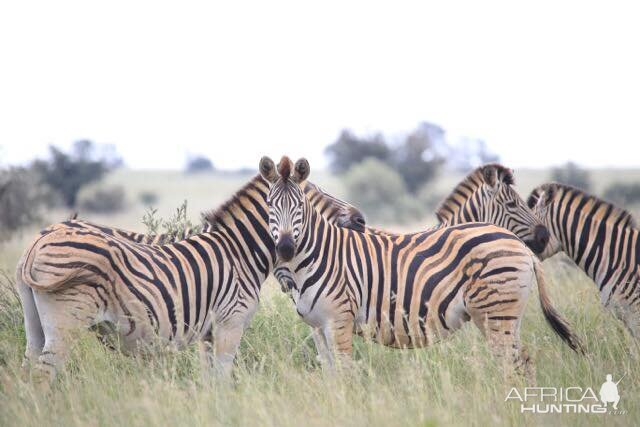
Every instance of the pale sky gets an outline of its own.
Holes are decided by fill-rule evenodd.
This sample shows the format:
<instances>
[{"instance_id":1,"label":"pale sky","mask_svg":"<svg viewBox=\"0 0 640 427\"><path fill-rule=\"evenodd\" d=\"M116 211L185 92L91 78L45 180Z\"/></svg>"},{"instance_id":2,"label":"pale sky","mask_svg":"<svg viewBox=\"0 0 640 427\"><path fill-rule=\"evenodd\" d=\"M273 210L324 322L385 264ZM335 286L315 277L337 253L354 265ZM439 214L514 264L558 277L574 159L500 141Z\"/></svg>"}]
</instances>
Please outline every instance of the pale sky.
<instances>
[{"instance_id":1,"label":"pale sky","mask_svg":"<svg viewBox=\"0 0 640 427\"><path fill-rule=\"evenodd\" d=\"M382 131L391 134L410 130L425 119L447 128L452 139L461 136L482 138L510 167L540 167L572 160L587 166L640 166L640 7L631 2L603 1L594 7L581 2L449 2L431 3L324 1L304 6L303 2L85 1L3 2L0 6L0 161L4 164L25 162L45 153L48 143L68 147L73 140L88 138L98 143L115 144L128 166L135 168L182 168L189 153L208 155L218 168L255 167L261 155L307 157L313 165L327 165L323 150L346 126L360 132Z\"/></svg>"}]
</instances>

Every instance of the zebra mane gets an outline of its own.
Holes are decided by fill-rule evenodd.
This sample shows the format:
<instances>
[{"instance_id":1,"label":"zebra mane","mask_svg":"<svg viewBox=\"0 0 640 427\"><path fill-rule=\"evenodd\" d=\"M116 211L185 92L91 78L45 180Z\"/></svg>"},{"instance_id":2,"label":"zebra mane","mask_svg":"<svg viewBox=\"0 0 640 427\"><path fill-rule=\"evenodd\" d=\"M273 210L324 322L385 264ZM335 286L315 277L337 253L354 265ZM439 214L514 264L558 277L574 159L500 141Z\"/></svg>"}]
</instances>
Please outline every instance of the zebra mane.
<instances>
[{"instance_id":1,"label":"zebra mane","mask_svg":"<svg viewBox=\"0 0 640 427\"><path fill-rule=\"evenodd\" d=\"M219 225L224 219L234 208L240 204L241 198L245 196L252 190L260 191L260 187L266 187L266 181L259 174L254 177L225 202L219 207L202 213L202 220L206 229L213 231L217 230Z\"/></svg>"},{"instance_id":2,"label":"zebra mane","mask_svg":"<svg viewBox=\"0 0 640 427\"><path fill-rule=\"evenodd\" d=\"M534 189L531 194L530 199L535 198L536 203L542 193L553 192L557 194L558 191L562 191L566 193L571 193L583 198L593 200L597 208L604 206L608 209L611 209L611 213L621 219L620 223L622 227L637 228L637 224L635 219L631 213L625 209L617 206L612 203L570 185L554 182L550 183L544 184Z\"/></svg>"},{"instance_id":3,"label":"zebra mane","mask_svg":"<svg viewBox=\"0 0 640 427\"><path fill-rule=\"evenodd\" d=\"M515 183L512 170L498 163L490 163L477 168L466 176L451 192L443 201L436 210L435 215L440 222L445 222L446 219L461 206L460 199L462 198L466 200L472 194L481 187L483 183L488 183L485 172L495 170L498 181L508 185L514 185Z\"/></svg>"}]
</instances>

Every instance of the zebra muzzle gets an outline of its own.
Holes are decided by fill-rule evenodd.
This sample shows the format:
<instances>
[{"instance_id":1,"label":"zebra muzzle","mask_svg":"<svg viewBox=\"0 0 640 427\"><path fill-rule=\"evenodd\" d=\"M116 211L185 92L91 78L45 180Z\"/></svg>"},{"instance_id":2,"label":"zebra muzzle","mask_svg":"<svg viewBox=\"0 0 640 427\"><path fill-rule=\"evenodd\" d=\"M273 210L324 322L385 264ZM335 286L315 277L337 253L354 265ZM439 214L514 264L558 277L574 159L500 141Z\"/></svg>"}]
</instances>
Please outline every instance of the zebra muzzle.
<instances>
[{"instance_id":1,"label":"zebra muzzle","mask_svg":"<svg viewBox=\"0 0 640 427\"><path fill-rule=\"evenodd\" d=\"M526 243L534 253L539 254L543 252L549 241L550 237L549 233L547 229L544 225L537 225L534 230L534 239Z\"/></svg>"},{"instance_id":2,"label":"zebra muzzle","mask_svg":"<svg viewBox=\"0 0 640 427\"><path fill-rule=\"evenodd\" d=\"M295 244L291 235L289 234L284 234L280 236L280 237L276 246L276 251L278 256L281 260L286 262L291 260L293 258L295 251Z\"/></svg>"}]
</instances>

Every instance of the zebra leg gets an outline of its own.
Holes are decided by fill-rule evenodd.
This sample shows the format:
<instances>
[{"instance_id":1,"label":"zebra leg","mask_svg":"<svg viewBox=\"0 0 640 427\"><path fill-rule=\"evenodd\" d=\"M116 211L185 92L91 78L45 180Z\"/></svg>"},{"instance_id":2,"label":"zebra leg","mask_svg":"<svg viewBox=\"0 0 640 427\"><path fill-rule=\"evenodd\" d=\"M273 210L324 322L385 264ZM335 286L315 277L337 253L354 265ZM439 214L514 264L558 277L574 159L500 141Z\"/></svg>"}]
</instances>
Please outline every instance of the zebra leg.
<instances>
[{"instance_id":1,"label":"zebra leg","mask_svg":"<svg viewBox=\"0 0 640 427\"><path fill-rule=\"evenodd\" d=\"M605 307L618 319L621 321L634 340L640 344L640 299L637 306L632 305L621 296L615 295L609 302L605 303ZM632 347L632 355L637 356L634 350Z\"/></svg>"},{"instance_id":2,"label":"zebra leg","mask_svg":"<svg viewBox=\"0 0 640 427\"><path fill-rule=\"evenodd\" d=\"M624 311L622 317L622 319L626 327L632 336L636 341L640 342L640 300L638 300L635 305L631 304L627 304L623 309Z\"/></svg>"},{"instance_id":3,"label":"zebra leg","mask_svg":"<svg viewBox=\"0 0 640 427\"><path fill-rule=\"evenodd\" d=\"M471 318L488 340L492 352L498 361L504 371L506 377L510 377L513 371L520 375L525 375L529 381L533 380L535 374L533 364L524 348L521 348L520 337L520 323L521 317L509 316L493 316L489 314L480 315L476 314L471 314Z\"/></svg>"},{"instance_id":4,"label":"zebra leg","mask_svg":"<svg viewBox=\"0 0 640 427\"><path fill-rule=\"evenodd\" d=\"M479 279L472 287L476 290L465 295L466 310L476 326L478 327L488 340L491 350L504 370L505 377L510 377L513 372L530 377L529 380L533 380L533 364L527 354L526 350L521 349L520 334L520 328L531 286L534 282L534 269L530 270L504 280L496 280L490 276L487 280Z\"/></svg>"},{"instance_id":5,"label":"zebra leg","mask_svg":"<svg viewBox=\"0 0 640 427\"><path fill-rule=\"evenodd\" d=\"M26 336L26 347L22 366L25 370L32 364L36 362L42 351L44 344L44 335L37 308L34 299L33 290L21 281L19 276L16 281L16 287L20 298L23 311ZM22 268L18 266L18 272Z\"/></svg>"},{"instance_id":6,"label":"zebra leg","mask_svg":"<svg viewBox=\"0 0 640 427\"><path fill-rule=\"evenodd\" d=\"M215 353L214 364L214 373L219 377L226 380L230 379L234 361L244 330L244 324L233 324L229 325L219 325L214 332L214 340L213 345Z\"/></svg>"},{"instance_id":7,"label":"zebra leg","mask_svg":"<svg viewBox=\"0 0 640 427\"><path fill-rule=\"evenodd\" d=\"M336 367L341 368L349 368L353 365L352 354L353 331L354 321L353 316L347 315L333 322L330 322L322 328L323 335L334 362L331 366L332 369Z\"/></svg>"},{"instance_id":8,"label":"zebra leg","mask_svg":"<svg viewBox=\"0 0 640 427\"><path fill-rule=\"evenodd\" d=\"M201 340L198 345L199 352L201 369L203 380L207 381L211 379L211 375L214 371L215 367L215 355L214 342L213 331L209 331Z\"/></svg>"},{"instance_id":9,"label":"zebra leg","mask_svg":"<svg viewBox=\"0 0 640 427\"><path fill-rule=\"evenodd\" d=\"M524 344L521 348L519 358L516 364L516 371L524 374L525 378L529 384L534 385L536 384L536 372L535 365L533 360L529 354Z\"/></svg>"},{"instance_id":10,"label":"zebra leg","mask_svg":"<svg viewBox=\"0 0 640 427\"><path fill-rule=\"evenodd\" d=\"M318 353L318 358L323 368L333 369L335 365L334 356L329 346L322 330L318 328L312 327L312 337L314 341L316 349Z\"/></svg>"},{"instance_id":11,"label":"zebra leg","mask_svg":"<svg viewBox=\"0 0 640 427\"><path fill-rule=\"evenodd\" d=\"M640 313L637 313L631 310L631 308L626 308L623 313L616 313L618 318L620 318L631 335L635 340L640 340Z\"/></svg>"},{"instance_id":12,"label":"zebra leg","mask_svg":"<svg viewBox=\"0 0 640 427\"><path fill-rule=\"evenodd\" d=\"M67 291L58 293L39 292L34 290L34 298L40 318L44 336L44 345L35 368L34 379L39 383L52 382L57 374L63 367L67 359L74 340L74 334L79 330L86 330L94 324L97 313L97 308L93 300L85 300L71 289Z\"/></svg>"}]
</instances>

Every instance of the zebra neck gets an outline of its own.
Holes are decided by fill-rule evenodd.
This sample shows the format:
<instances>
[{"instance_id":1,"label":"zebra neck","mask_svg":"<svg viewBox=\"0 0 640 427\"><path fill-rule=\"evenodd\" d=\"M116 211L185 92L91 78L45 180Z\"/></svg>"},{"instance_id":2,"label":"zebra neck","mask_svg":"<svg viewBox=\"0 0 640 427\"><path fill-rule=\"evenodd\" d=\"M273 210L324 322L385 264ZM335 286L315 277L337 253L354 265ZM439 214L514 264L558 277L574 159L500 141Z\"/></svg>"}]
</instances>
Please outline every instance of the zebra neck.
<instances>
[{"instance_id":1,"label":"zebra neck","mask_svg":"<svg viewBox=\"0 0 640 427\"><path fill-rule=\"evenodd\" d=\"M470 222L485 222L489 214L480 210L480 209L487 204L483 202L486 196L482 188L482 178L477 171L468 176L464 181L457 185L445 200L441 204L436 211L436 215L440 223L447 225L455 225Z\"/></svg>"},{"instance_id":2,"label":"zebra neck","mask_svg":"<svg viewBox=\"0 0 640 427\"><path fill-rule=\"evenodd\" d=\"M489 214L481 210L481 206L477 206L474 202L472 196L464 201L461 205L455 205L449 204L449 211L445 211L442 207L438 215L440 223L447 226L456 225L472 222L488 222L486 218L490 216Z\"/></svg>"},{"instance_id":3,"label":"zebra neck","mask_svg":"<svg viewBox=\"0 0 640 427\"><path fill-rule=\"evenodd\" d=\"M207 233L223 247L231 262L259 289L273 269L275 262L275 248L271 239L266 233L266 229L261 233L263 237L258 237L255 230L249 230L244 224L240 223L238 228L228 228Z\"/></svg>"},{"instance_id":4,"label":"zebra neck","mask_svg":"<svg viewBox=\"0 0 640 427\"><path fill-rule=\"evenodd\" d=\"M290 269L298 276L302 283L297 283L301 296L310 287L333 276L338 275L343 263L343 251L341 242L344 236L352 231L332 224L311 207L305 217L303 227L304 231L300 237L297 253L290 265ZM328 270L333 270L329 275Z\"/></svg>"},{"instance_id":5,"label":"zebra neck","mask_svg":"<svg viewBox=\"0 0 640 427\"><path fill-rule=\"evenodd\" d=\"M565 253L597 284L601 294L610 293L611 287L625 278L629 273L634 274L640 257L640 243L638 239L638 230L631 227L621 225L618 221L609 221L606 214L604 220L596 218L588 212L580 210L572 220L562 221L563 226L558 229L560 235L558 237Z\"/></svg>"},{"instance_id":6,"label":"zebra neck","mask_svg":"<svg viewBox=\"0 0 640 427\"><path fill-rule=\"evenodd\" d=\"M218 209L205 214L204 219L207 224L208 234L215 237L226 249L233 261L237 263L259 287L272 270L275 262L275 246L268 230L268 209L266 198L268 187L266 181L258 175L251 180Z\"/></svg>"}]
</instances>

